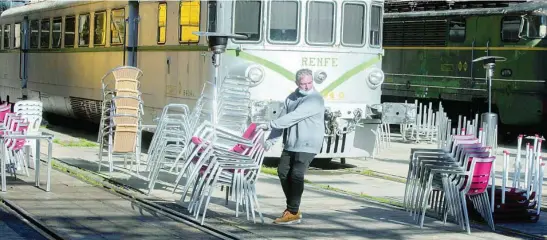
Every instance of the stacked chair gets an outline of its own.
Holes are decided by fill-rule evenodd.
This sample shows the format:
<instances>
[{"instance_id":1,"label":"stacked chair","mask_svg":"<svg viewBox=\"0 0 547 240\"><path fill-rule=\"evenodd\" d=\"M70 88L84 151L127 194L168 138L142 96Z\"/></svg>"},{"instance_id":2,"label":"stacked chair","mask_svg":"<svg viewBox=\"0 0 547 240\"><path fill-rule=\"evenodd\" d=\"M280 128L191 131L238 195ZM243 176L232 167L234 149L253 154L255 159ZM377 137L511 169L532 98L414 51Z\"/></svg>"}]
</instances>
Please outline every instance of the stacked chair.
<instances>
[{"instance_id":1,"label":"stacked chair","mask_svg":"<svg viewBox=\"0 0 547 240\"><path fill-rule=\"evenodd\" d=\"M466 198L470 200L477 211L493 230L495 230L491 206L488 195L487 189L489 182L494 177L492 171L495 158L491 153L491 148L483 145L480 140L473 134L466 135L464 129L461 135L452 135L441 149L412 149L410 159L404 198L404 206L419 223L422 228L428 205L446 222L449 213L463 229L470 233L469 220Z\"/></svg>"},{"instance_id":2,"label":"stacked chair","mask_svg":"<svg viewBox=\"0 0 547 240\"><path fill-rule=\"evenodd\" d=\"M105 150L107 151L109 167L109 174L111 174L114 168L113 156L119 156L124 158L124 167L126 167L126 158L131 157L131 167L136 160L136 164L137 172L140 165L142 124L143 106L140 89L140 84L139 79L142 75L142 71L137 68L128 66L124 66L113 69L102 78L102 82L103 98L100 125L98 137L99 146L99 171L101 170L102 160ZM111 74L113 78L108 78Z\"/></svg>"},{"instance_id":3,"label":"stacked chair","mask_svg":"<svg viewBox=\"0 0 547 240\"><path fill-rule=\"evenodd\" d=\"M31 134L38 131L42 117L41 106L41 102L29 101L21 101L15 104L5 102L0 104L0 135L24 135ZM23 138L17 139L9 139L9 138L4 141L4 145L2 146L2 157L7 165L7 167L6 171L11 173L15 178L17 172L20 171L29 176L28 167L29 162L25 158L25 146L29 146L29 141ZM2 166L3 169L6 166Z\"/></svg>"},{"instance_id":4,"label":"stacked chair","mask_svg":"<svg viewBox=\"0 0 547 240\"><path fill-rule=\"evenodd\" d=\"M542 191L544 172L544 165L541 155L541 147L543 139L537 135L533 136L527 136L519 135L516 155L512 165L510 162L509 152L505 149L503 153L504 159L503 158L502 182L501 186L496 186L493 191L491 186L489 190L491 201L493 205L493 217L496 222L537 222L540 217L542 201ZM526 142L526 148L522 151L523 142ZM472 212L472 216L477 217L478 213ZM513 164L513 172L509 170ZM508 180L512 177L512 184Z\"/></svg>"},{"instance_id":5,"label":"stacked chair","mask_svg":"<svg viewBox=\"0 0 547 240\"><path fill-rule=\"evenodd\" d=\"M235 76L228 76L215 86L209 82L205 83L200 97L191 111L186 105L178 104L170 104L165 106L159 119L151 144L147 166L149 170L149 192L154 189L160 173L169 173L177 176L172 191L176 192L178 186L185 177L181 199L181 205L189 194L188 210L198 219L202 212L201 222L203 225L210 198L217 187L226 188L226 204L231 196L236 202L236 216L238 216L240 206L245 206L248 220L251 214L254 220L256 211L264 222L256 194L255 185L260 172L264 155L264 133L261 129L257 129L254 123L248 124L250 117L250 82L245 77ZM213 104L215 90L217 94L216 118L213 118L214 109Z\"/></svg>"},{"instance_id":6,"label":"stacked chair","mask_svg":"<svg viewBox=\"0 0 547 240\"><path fill-rule=\"evenodd\" d=\"M41 101L31 100L23 100L15 103L14 107L14 111L17 115L26 120L29 124L27 131L27 134L31 135L35 135L40 134L39 130L41 125L42 119L43 109L43 105ZM36 152L36 143L37 139L28 139L25 145L30 147L30 154L33 161L29 161L29 165L35 163L33 154L37 153Z\"/></svg>"}]
</instances>

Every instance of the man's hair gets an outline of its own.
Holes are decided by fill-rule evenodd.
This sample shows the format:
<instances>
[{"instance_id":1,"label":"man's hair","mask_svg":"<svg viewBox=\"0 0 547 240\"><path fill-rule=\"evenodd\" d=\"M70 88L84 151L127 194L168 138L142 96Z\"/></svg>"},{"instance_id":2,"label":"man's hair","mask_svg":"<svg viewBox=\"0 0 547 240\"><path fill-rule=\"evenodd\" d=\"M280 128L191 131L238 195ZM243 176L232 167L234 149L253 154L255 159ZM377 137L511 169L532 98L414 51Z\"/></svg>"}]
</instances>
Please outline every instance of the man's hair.
<instances>
[{"instance_id":1,"label":"man's hair","mask_svg":"<svg viewBox=\"0 0 547 240\"><path fill-rule=\"evenodd\" d=\"M298 84L300 80L303 76L307 76L305 75L312 76L313 78L313 74L312 70L308 69L301 69L297 71L296 76L295 82Z\"/></svg>"}]
</instances>

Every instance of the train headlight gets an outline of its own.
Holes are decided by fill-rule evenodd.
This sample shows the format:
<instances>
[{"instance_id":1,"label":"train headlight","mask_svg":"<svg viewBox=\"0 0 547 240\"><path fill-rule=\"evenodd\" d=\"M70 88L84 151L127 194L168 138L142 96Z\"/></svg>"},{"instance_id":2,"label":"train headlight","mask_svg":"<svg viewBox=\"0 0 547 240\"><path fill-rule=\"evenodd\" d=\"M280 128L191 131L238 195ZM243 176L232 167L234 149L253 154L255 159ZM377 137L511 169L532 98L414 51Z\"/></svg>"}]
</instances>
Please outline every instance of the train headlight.
<instances>
[{"instance_id":1,"label":"train headlight","mask_svg":"<svg viewBox=\"0 0 547 240\"><path fill-rule=\"evenodd\" d=\"M319 84L320 84L326 80L327 76L326 72L322 70L319 70L315 72L314 77L314 81Z\"/></svg>"},{"instance_id":2,"label":"train headlight","mask_svg":"<svg viewBox=\"0 0 547 240\"><path fill-rule=\"evenodd\" d=\"M382 70L375 68L369 72L368 80L367 82L370 88L375 89L378 87L383 83L384 79L384 74Z\"/></svg>"},{"instance_id":3,"label":"train headlight","mask_svg":"<svg viewBox=\"0 0 547 240\"><path fill-rule=\"evenodd\" d=\"M255 65L251 65L253 66L249 66L246 70L245 75L251 82L251 86L256 86L262 82L264 78L264 71L261 66Z\"/></svg>"}]
</instances>

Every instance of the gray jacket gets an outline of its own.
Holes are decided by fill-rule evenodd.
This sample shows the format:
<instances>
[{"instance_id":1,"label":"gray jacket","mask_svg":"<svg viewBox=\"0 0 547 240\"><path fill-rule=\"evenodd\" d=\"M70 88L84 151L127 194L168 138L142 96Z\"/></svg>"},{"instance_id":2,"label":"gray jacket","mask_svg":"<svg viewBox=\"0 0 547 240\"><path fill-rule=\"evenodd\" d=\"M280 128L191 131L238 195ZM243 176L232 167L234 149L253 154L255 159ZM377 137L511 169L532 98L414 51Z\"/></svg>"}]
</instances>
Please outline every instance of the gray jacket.
<instances>
[{"instance_id":1,"label":"gray jacket","mask_svg":"<svg viewBox=\"0 0 547 240\"><path fill-rule=\"evenodd\" d=\"M270 122L271 132L268 139L275 141L283 135L283 129L287 129L287 137L284 143L284 149L288 151L318 154L322 146L324 135L324 113L325 109L324 100L320 93L315 90L306 96L299 93L298 89L290 94L285 101L284 111L279 118Z\"/></svg>"}]
</instances>

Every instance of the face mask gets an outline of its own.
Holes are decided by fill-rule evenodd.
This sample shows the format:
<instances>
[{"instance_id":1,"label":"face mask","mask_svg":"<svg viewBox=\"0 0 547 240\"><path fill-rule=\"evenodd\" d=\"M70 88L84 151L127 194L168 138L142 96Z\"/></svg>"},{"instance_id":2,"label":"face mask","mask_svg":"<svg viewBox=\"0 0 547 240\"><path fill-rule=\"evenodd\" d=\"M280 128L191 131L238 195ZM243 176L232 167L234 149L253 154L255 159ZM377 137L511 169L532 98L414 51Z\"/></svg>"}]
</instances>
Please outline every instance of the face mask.
<instances>
[{"instance_id":1,"label":"face mask","mask_svg":"<svg viewBox=\"0 0 547 240\"><path fill-rule=\"evenodd\" d=\"M307 91L300 89L298 89L299 93L305 96L306 96L313 92L313 89L311 89Z\"/></svg>"}]
</instances>

